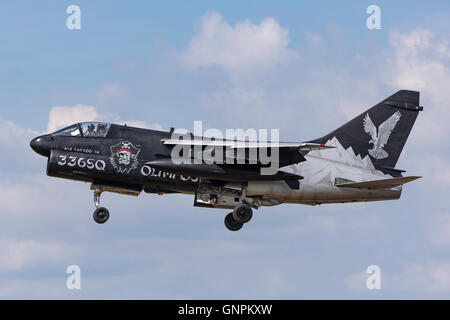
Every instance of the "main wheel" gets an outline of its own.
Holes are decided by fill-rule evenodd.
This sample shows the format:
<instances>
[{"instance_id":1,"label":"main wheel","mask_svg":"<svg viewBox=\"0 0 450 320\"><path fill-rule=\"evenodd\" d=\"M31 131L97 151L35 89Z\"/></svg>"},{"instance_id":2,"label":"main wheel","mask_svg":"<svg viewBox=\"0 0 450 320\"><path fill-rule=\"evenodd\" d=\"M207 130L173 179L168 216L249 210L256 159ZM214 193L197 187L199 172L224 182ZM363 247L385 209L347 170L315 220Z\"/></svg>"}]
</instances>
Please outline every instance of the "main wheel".
<instances>
[{"instance_id":1,"label":"main wheel","mask_svg":"<svg viewBox=\"0 0 450 320\"><path fill-rule=\"evenodd\" d=\"M100 224L102 224L106 222L109 218L109 210L103 207L100 207L95 210L93 215L94 221Z\"/></svg>"},{"instance_id":2,"label":"main wheel","mask_svg":"<svg viewBox=\"0 0 450 320\"><path fill-rule=\"evenodd\" d=\"M230 213L226 215L225 220L225 225L229 230L233 231L237 231L241 229L243 225L243 224L236 221L233 217L233 213Z\"/></svg>"},{"instance_id":3,"label":"main wheel","mask_svg":"<svg viewBox=\"0 0 450 320\"><path fill-rule=\"evenodd\" d=\"M240 223L247 223L252 217L252 210L250 206L246 204L242 204L235 207L235 209L233 211L233 216L234 220Z\"/></svg>"}]
</instances>

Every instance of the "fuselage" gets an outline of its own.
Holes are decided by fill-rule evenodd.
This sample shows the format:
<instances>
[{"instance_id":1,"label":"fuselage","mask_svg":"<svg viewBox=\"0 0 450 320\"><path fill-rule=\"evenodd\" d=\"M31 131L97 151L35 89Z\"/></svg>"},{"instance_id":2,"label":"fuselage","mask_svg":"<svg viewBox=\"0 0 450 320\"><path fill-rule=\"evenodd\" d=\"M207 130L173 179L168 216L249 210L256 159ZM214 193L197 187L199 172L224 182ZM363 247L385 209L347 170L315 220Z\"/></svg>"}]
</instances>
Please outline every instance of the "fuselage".
<instances>
[{"instance_id":1,"label":"fuselage","mask_svg":"<svg viewBox=\"0 0 450 320\"><path fill-rule=\"evenodd\" d=\"M170 158L172 149L161 143L161 139L169 138L169 132L105 124L109 128L104 136L83 134L83 127L79 127L79 134L66 134L56 133L34 139L35 149L39 149L37 139L41 140L41 148L48 153L47 174L50 176L89 182L96 184L116 186L125 190L143 190L150 193L179 193L196 194L200 184L207 183L204 178L188 173L184 174L165 171L154 167L150 164L156 160ZM303 179L291 182L282 180L272 181L246 179L230 179L217 183L226 189L229 182L235 180L245 184L246 196L258 199L258 205L274 205L284 203L316 204L399 199L401 192L401 186L386 190L337 187L336 183L343 180L356 181L376 180L391 177L374 168L368 157L362 159L354 154L352 150L345 150L335 138L328 143L336 148L327 150L311 151L304 157L308 160L281 168L281 171L296 174L303 177ZM46 143L47 149L42 147Z\"/></svg>"}]
</instances>

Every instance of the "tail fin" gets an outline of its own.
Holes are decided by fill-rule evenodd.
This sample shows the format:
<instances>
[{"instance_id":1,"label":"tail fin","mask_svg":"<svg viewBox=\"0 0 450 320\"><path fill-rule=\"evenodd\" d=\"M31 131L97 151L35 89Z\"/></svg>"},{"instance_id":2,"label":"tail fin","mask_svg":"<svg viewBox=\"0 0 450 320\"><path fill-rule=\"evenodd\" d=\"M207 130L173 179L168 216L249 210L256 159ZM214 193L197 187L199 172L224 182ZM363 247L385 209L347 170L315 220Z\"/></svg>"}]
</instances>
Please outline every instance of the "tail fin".
<instances>
[{"instance_id":1,"label":"tail fin","mask_svg":"<svg viewBox=\"0 0 450 320\"><path fill-rule=\"evenodd\" d=\"M360 155L363 159L368 154L375 167L382 170L399 171L394 169L395 166L413 126L418 115L423 109L419 104L419 91L400 90L334 131L323 137L310 142L325 144L326 142L334 137L340 142L345 149L351 147L356 155Z\"/></svg>"}]
</instances>

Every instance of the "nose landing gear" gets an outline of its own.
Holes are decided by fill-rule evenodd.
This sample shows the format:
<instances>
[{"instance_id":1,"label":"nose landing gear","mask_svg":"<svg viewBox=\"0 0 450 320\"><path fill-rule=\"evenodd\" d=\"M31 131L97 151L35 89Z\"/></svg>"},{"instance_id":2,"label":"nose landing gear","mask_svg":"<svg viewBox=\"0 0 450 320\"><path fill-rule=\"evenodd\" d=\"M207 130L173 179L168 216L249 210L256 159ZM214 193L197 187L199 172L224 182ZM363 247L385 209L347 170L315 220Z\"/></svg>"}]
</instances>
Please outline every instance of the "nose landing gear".
<instances>
[{"instance_id":1,"label":"nose landing gear","mask_svg":"<svg viewBox=\"0 0 450 320\"><path fill-rule=\"evenodd\" d=\"M225 226L231 231L237 231L241 229L244 223L246 223L250 221L252 217L252 211L251 207L247 204L241 204L236 207L235 207L233 211L226 215L225 220Z\"/></svg>"},{"instance_id":2,"label":"nose landing gear","mask_svg":"<svg viewBox=\"0 0 450 320\"><path fill-rule=\"evenodd\" d=\"M94 221L100 224L102 224L106 222L109 218L109 210L103 207L100 207L100 198L102 191L99 187L94 190L94 202L96 209L93 214Z\"/></svg>"},{"instance_id":3,"label":"nose landing gear","mask_svg":"<svg viewBox=\"0 0 450 320\"><path fill-rule=\"evenodd\" d=\"M100 224L102 224L106 222L109 218L109 210L103 207L100 207L95 210L93 215L94 221Z\"/></svg>"}]
</instances>

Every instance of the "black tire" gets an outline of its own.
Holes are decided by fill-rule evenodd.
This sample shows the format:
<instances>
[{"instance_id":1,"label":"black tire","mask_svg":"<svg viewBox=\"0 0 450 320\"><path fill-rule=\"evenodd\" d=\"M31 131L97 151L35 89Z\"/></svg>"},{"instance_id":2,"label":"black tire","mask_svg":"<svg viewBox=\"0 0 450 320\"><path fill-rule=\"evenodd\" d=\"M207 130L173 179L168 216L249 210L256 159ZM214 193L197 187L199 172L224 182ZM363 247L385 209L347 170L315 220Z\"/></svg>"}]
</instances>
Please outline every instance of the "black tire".
<instances>
[{"instance_id":1,"label":"black tire","mask_svg":"<svg viewBox=\"0 0 450 320\"><path fill-rule=\"evenodd\" d=\"M234 220L240 223L246 223L251 220L252 216L252 210L250 206L246 204L240 204L242 205L238 205L233 211L233 216Z\"/></svg>"},{"instance_id":2,"label":"black tire","mask_svg":"<svg viewBox=\"0 0 450 320\"><path fill-rule=\"evenodd\" d=\"M233 213L230 213L226 215L224 222L225 222L225 226L231 231L237 231L241 229L243 225L243 224L236 221L235 220L233 217Z\"/></svg>"},{"instance_id":3,"label":"black tire","mask_svg":"<svg viewBox=\"0 0 450 320\"><path fill-rule=\"evenodd\" d=\"M109 210L103 207L98 207L94 212L93 217L95 222L101 224L105 223L109 218Z\"/></svg>"}]
</instances>

